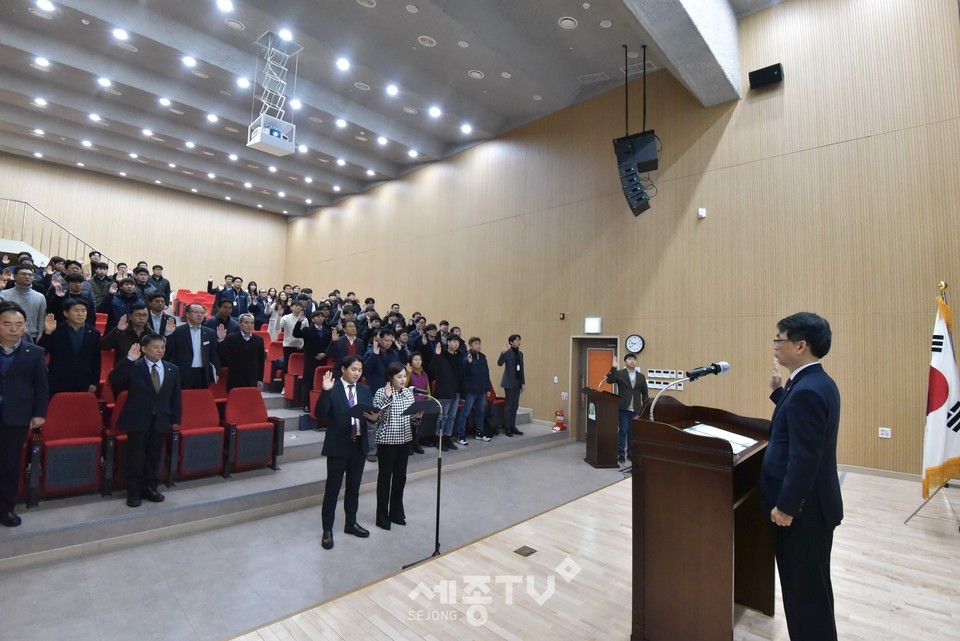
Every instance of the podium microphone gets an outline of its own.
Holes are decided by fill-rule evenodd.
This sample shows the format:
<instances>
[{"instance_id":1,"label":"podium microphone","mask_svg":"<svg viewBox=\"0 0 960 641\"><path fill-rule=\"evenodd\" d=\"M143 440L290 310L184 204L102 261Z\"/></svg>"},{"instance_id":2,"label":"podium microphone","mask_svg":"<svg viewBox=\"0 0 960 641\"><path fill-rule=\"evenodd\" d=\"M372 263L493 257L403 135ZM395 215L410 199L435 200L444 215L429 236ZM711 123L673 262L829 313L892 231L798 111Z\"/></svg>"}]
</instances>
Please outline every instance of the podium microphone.
<instances>
[{"instance_id":1,"label":"podium microphone","mask_svg":"<svg viewBox=\"0 0 960 641\"><path fill-rule=\"evenodd\" d=\"M686 372L686 376L691 382L703 376L710 374L718 375L729 371L730 367L729 363L725 361L719 361L708 366L698 367Z\"/></svg>"}]
</instances>

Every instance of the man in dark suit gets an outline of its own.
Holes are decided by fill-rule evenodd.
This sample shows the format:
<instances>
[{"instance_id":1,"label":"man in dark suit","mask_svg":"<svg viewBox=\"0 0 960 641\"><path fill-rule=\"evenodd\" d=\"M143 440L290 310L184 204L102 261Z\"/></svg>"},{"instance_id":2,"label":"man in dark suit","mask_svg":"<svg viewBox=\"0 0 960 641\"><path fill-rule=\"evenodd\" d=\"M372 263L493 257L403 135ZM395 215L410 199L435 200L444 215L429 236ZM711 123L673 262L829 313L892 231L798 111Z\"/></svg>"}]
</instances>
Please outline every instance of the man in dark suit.
<instances>
[{"instance_id":1,"label":"man in dark suit","mask_svg":"<svg viewBox=\"0 0 960 641\"><path fill-rule=\"evenodd\" d=\"M262 337L253 334L254 322L254 314L246 313L239 317L240 333L229 335L219 344L220 357L222 365L228 368L226 387L228 391L236 387L257 387L263 376L265 361L265 347Z\"/></svg>"},{"instance_id":2,"label":"man in dark suit","mask_svg":"<svg viewBox=\"0 0 960 641\"><path fill-rule=\"evenodd\" d=\"M631 461L633 452L631 435L632 427L632 421L649 397L648 388L645 378L636 368L637 362L637 355L629 352L624 358L625 369L617 370L618 359L614 356L610 372L606 375L606 382L617 387L616 393L620 396L619 407L618 457L619 463L624 463L628 455Z\"/></svg>"},{"instance_id":3,"label":"man in dark suit","mask_svg":"<svg viewBox=\"0 0 960 641\"><path fill-rule=\"evenodd\" d=\"M176 328L176 319L172 316L165 313L167 302L162 293L155 292L149 296L147 303L149 311L149 322L150 328L153 332L165 337L172 333Z\"/></svg>"},{"instance_id":4,"label":"man in dark suit","mask_svg":"<svg viewBox=\"0 0 960 641\"><path fill-rule=\"evenodd\" d=\"M312 322L308 326L305 319L299 321L293 328L293 337L303 339L304 361L301 397L304 401L304 405L308 405L309 392L312 388L314 374L317 367L327 362L327 350L331 341L332 333L330 328L326 325L326 321L330 314L330 306L324 302L310 317Z\"/></svg>"},{"instance_id":5,"label":"man in dark suit","mask_svg":"<svg viewBox=\"0 0 960 641\"><path fill-rule=\"evenodd\" d=\"M86 323L87 306L83 301L69 298L61 306L66 320L58 324L53 313L48 313L45 318L45 329L38 342L50 356L49 369L49 391L51 396L60 392L96 392L101 373L100 332Z\"/></svg>"},{"instance_id":6,"label":"man in dark suit","mask_svg":"<svg viewBox=\"0 0 960 641\"><path fill-rule=\"evenodd\" d=\"M344 476L346 476L346 486L344 498L345 524L344 532L362 538L368 537L370 532L356 522L359 500L359 489L368 447L368 436L362 419L350 416L349 409L357 404L373 406L373 397L368 387L359 383L362 373L362 359L358 356L345 356L340 363L340 377L337 381L330 371L323 378L323 390L317 402L315 413L317 417L326 419L327 427L322 452L327 458L327 476L322 507L322 548L331 549L334 544L332 530L335 519L336 505ZM380 413L366 412L363 417L371 421L376 421Z\"/></svg>"},{"instance_id":7,"label":"man in dark suit","mask_svg":"<svg viewBox=\"0 0 960 641\"><path fill-rule=\"evenodd\" d=\"M841 397L835 382L823 369L819 360L829 352L831 345L831 330L827 321L816 314L802 312L783 319L778 324L774 346L775 364L770 384L773 391L770 397L776 404L762 466L760 489L762 506L772 522L774 545L786 618L791 641L836 641L837 636L830 568L830 560L834 530L844 517L836 456ZM785 387L781 387L780 371L777 363L792 372Z\"/></svg>"},{"instance_id":8,"label":"man in dark suit","mask_svg":"<svg viewBox=\"0 0 960 641\"><path fill-rule=\"evenodd\" d=\"M41 427L45 421L48 399L48 379L44 350L28 341L23 341L22 337L27 329L26 315L17 303L2 301L0 305L0 526L15 527L21 525L21 519L14 511L15 501L20 479L19 475L21 456L29 430Z\"/></svg>"},{"instance_id":9,"label":"man in dark suit","mask_svg":"<svg viewBox=\"0 0 960 641\"><path fill-rule=\"evenodd\" d=\"M180 325L169 335L164 359L179 368L183 389L205 389L220 376L220 361L217 346L226 336L226 330L221 326L215 331L203 326L206 311L202 305L194 303L187 306L186 313L187 323Z\"/></svg>"},{"instance_id":10,"label":"man in dark suit","mask_svg":"<svg viewBox=\"0 0 960 641\"><path fill-rule=\"evenodd\" d=\"M513 333L508 339L498 360L498 366L504 366L501 382L501 386L504 390L505 401L504 410L504 431L507 436L522 435L524 433L516 429L516 419L520 397L525 385L525 378L523 354L520 350L521 336Z\"/></svg>"},{"instance_id":11,"label":"man in dark suit","mask_svg":"<svg viewBox=\"0 0 960 641\"><path fill-rule=\"evenodd\" d=\"M179 371L176 366L163 361L166 339L153 333L144 336L141 342L131 347L126 358L110 373L109 379L116 393L127 390L127 398L118 420L118 426L127 432L128 437L124 457L124 474L127 487L127 506L140 507L142 498L151 502L162 502L165 497L157 490L163 445L170 431L180 425L182 412L181 389Z\"/></svg>"},{"instance_id":12,"label":"man in dark suit","mask_svg":"<svg viewBox=\"0 0 960 641\"><path fill-rule=\"evenodd\" d=\"M347 356L358 356L362 358L365 353L365 343L358 337L356 320L343 320L342 325L344 335L340 337L336 329L333 330L327 352L327 361L333 364L335 379L340 377L340 369L338 365Z\"/></svg>"}]
</instances>

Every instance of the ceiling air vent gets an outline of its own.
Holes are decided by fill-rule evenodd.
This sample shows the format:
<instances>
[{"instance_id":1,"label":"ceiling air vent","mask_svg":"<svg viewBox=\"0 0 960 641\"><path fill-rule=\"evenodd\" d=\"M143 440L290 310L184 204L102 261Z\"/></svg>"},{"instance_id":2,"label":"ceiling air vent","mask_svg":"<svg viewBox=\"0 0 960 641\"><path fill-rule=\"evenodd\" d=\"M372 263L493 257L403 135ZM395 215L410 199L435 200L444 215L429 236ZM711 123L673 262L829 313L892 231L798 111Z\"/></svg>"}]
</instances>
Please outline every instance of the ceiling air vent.
<instances>
[{"instance_id":1,"label":"ceiling air vent","mask_svg":"<svg viewBox=\"0 0 960 641\"><path fill-rule=\"evenodd\" d=\"M597 73L589 74L577 77L577 80L582 84L591 84L605 81L611 78L604 72L599 72Z\"/></svg>"}]
</instances>

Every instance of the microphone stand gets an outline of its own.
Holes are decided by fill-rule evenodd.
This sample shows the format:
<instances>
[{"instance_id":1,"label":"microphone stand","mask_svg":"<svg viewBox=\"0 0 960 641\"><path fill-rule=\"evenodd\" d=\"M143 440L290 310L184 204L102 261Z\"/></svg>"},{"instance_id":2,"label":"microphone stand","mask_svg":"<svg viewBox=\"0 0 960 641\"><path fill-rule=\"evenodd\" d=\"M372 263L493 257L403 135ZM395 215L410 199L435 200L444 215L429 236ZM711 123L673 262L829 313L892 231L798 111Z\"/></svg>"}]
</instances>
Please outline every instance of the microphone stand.
<instances>
[{"instance_id":1,"label":"microphone stand","mask_svg":"<svg viewBox=\"0 0 960 641\"><path fill-rule=\"evenodd\" d=\"M654 409L658 401L663 394L670 389L675 387L682 383L696 380L700 377L685 377L685 378L677 380L671 382L658 393L651 404L648 416L651 423L654 419ZM631 465L620 471L625 475L632 475L633 465Z\"/></svg>"},{"instance_id":2,"label":"microphone stand","mask_svg":"<svg viewBox=\"0 0 960 641\"><path fill-rule=\"evenodd\" d=\"M437 471L436 503L435 522L435 545L433 553L429 556L414 562L402 566L403 570L419 564L432 558L440 555L440 540L439 536L440 528L441 502L442 460L442 423L440 419L442 415L443 411L441 404L436 398L428 394L426 396L435 403L438 409L436 429Z\"/></svg>"}]
</instances>

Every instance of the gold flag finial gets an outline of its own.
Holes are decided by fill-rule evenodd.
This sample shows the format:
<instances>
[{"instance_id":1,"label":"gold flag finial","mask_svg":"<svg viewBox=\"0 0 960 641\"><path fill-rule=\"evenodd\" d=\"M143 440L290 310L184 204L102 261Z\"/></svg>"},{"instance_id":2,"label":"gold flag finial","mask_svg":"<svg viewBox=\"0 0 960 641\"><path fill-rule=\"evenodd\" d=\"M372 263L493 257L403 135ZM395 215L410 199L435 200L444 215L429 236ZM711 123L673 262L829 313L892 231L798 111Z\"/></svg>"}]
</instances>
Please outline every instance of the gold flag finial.
<instances>
[{"instance_id":1,"label":"gold flag finial","mask_svg":"<svg viewBox=\"0 0 960 641\"><path fill-rule=\"evenodd\" d=\"M941 280L938 284L938 288L942 294L943 293L944 293L948 286L946 282Z\"/></svg>"}]
</instances>

